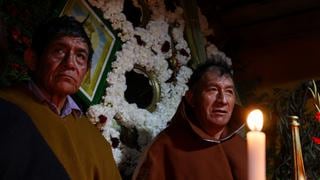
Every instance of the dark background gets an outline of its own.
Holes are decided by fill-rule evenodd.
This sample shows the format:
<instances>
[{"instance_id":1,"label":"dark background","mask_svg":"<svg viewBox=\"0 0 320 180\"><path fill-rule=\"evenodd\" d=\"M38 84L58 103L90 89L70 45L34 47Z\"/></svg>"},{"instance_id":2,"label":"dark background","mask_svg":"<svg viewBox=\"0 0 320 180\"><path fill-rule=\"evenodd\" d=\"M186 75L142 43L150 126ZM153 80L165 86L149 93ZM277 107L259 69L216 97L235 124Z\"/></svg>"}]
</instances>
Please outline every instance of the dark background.
<instances>
[{"instance_id":1,"label":"dark background","mask_svg":"<svg viewBox=\"0 0 320 180\"><path fill-rule=\"evenodd\" d=\"M216 45L231 58L238 74L237 77L241 84L255 84L258 89L263 89L303 80L319 77L320 55L320 1L316 0L217 0L197 0L202 11L206 16L210 25L215 30L215 36L212 38Z\"/></svg>"}]
</instances>

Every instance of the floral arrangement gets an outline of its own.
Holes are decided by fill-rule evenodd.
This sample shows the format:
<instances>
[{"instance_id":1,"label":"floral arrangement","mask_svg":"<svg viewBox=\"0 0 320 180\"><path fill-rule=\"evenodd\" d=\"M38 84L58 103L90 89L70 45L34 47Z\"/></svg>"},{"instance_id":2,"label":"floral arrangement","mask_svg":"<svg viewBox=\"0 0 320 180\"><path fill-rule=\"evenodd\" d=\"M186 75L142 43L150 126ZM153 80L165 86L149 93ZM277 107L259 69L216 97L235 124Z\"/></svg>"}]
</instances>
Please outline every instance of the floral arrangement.
<instances>
[{"instance_id":1,"label":"floral arrangement","mask_svg":"<svg viewBox=\"0 0 320 180\"><path fill-rule=\"evenodd\" d=\"M121 171L126 175L130 175L134 168L143 149L160 131L166 127L168 122L174 114L177 107L183 95L187 89L186 83L192 72L187 63L191 57L187 42L183 39L184 24L182 8L177 7L174 12L166 12L164 1L150 1L148 6L151 10L151 20L147 23L145 28L139 27L135 27L127 20L125 15L122 13L124 1L116 0L107 1L89 0L92 5L100 9L103 13L104 18L110 21L113 28L119 31L118 35L123 42L122 50L116 53L116 60L112 65L112 70L108 75L107 81L109 85L106 90L106 94L103 98L103 102L90 107L87 113L93 123L100 127L105 138L112 144L114 157ZM151 112L144 109L138 108L136 104L130 104L125 100L124 95L126 88L126 84L125 73L132 70L136 64L144 67L146 71L150 71L155 74L160 85L161 93L160 97L161 99L157 104L155 111ZM135 131L137 145L133 146L129 146L121 141L121 133L124 128ZM170 61L167 60L176 60L174 69L169 69ZM133 4L139 4L135 0Z\"/></svg>"},{"instance_id":2,"label":"floral arrangement","mask_svg":"<svg viewBox=\"0 0 320 180\"><path fill-rule=\"evenodd\" d=\"M137 0L132 0L134 6L144 10L147 8L150 12L149 19L144 27L134 27L132 23L128 20L123 12L124 0L112 0L108 1L98 0L89 0L88 2L93 6L101 10L104 18L110 21L112 28L118 31L118 35L123 43L121 51L116 53L116 60L112 64L112 70L108 75L107 79L108 85L102 103L92 106L88 109L87 113L91 120L102 132L105 138L112 144L114 157L123 176L130 177L143 150L161 130L165 128L175 112L185 92L188 88L186 84L192 72L187 64L191 57L190 49L188 48L188 44L184 37L185 22L183 16L183 9L177 6L172 10L168 11L163 0L159 0L147 1L147 4L138 4L142 2ZM135 65L139 65L143 67L148 71L154 73L157 79L161 89L160 100L156 105L156 109L151 113L145 109L138 108L136 104L130 104L125 100L124 93L127 87L126 82L125 73L133 70ZM215 56L231 64L231 60L213 44L206 41L206 47L207 57ZM205 36L213 35L213 31L208 26L206 19L199 10L200 19L200 28ZM131 142L126 141L126 138L131 140Z\"/></svg>"},{"instance_id":3,"label":"floral arrangement","mask_svg":"<svg viewBox=\"0 0 320 180\"><path fill-rule=\"evenodd\" d=\"M320 123L320 97L319 93L317 89L317 86L314 80L312 82L312 87L309 87L308 89L311 93L314 101L313 103L316 109L316 110L315 117L314 115L316 121ZM314 143L320 145L320 137L313 136L312 139Z\"/></svg>"},{"instance_id":4,"label":"floral arrangement","mask_svg":"<svg viewBox=\"0 0 320 180\"><path fill-rule=\"evenodd\" d=\"M100 0L89 0L88 2L93 6L101 10L104 18L110 21L112 28L118 31L118 36L123 41L122 49L116 53L116 59L112 64L112 70L108 75L107 79L108 85L102 103L92 106L88 109L87 113L92 123L96 125L102 132L105 138L112 144L114 157L122 175L129 178L133 171L143 150L161 130L165 128L176 111L182 97L188 88L186 84L192 72L188 66L188 62L191 58L191 53L184 35L185 26L184 13L182 8L177 6L173 9L167 10L164 0L142 1L136 0L132 0L133 5L144 12L149 11L146 16L151 18L146 21L144 17L144 27L134 27L132 23L128 20L123 12L124 0L112 0L108 1ZM156 77L161 88L160 101L156 104L156 108L152 113L144 109L138 108L136 104L131 104L126 101L124 95L127 87L125 73L132 71L135 65L143 66L147 72L152 72ZM214 56L218 59L226 62L231 65L231 60L213 44L205 40L206 56L211 59ZM209 28L206 19L198 8L200 27L204 37L213 35L213 30Z\"/></svg>"}]
</instances>

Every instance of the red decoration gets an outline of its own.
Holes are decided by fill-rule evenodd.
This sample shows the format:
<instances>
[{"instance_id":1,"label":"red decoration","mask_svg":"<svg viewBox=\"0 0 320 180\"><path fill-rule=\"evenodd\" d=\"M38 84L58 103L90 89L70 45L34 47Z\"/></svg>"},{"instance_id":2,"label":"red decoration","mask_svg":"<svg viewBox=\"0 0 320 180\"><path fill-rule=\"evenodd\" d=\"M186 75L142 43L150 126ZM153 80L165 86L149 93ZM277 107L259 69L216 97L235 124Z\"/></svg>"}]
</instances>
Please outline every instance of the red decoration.
<instances>
[{"instance_id":1,"label":"red decoration","mask_svg":"<svg viewBox=\"0 0 320 180\"><path fill-rule=\"evenodd\" d=\"M103 115L101 115L97 118L99 118L99 123L103 124L107 121L107 117Z\"/></svg>"},{"instance_id":2,"label":"red decoration","mask_svg":"<svg viewBox=\"0 0 320 180\"><path fill-rule=\"evenodd\" d=\"M320 122L320 112L317 112L315 115L315 119L319 122Z\"/></svg>"},{"instance_id":3,"label":"red decoration","mask_svg":"<svg viewBox=\"0 0 320 180\"><path fill-rule=\"evenodd\" d=\"M316 144L320 145L320 138L316 137L312 137L312 141Z\"/></svg>"}]
</instances>

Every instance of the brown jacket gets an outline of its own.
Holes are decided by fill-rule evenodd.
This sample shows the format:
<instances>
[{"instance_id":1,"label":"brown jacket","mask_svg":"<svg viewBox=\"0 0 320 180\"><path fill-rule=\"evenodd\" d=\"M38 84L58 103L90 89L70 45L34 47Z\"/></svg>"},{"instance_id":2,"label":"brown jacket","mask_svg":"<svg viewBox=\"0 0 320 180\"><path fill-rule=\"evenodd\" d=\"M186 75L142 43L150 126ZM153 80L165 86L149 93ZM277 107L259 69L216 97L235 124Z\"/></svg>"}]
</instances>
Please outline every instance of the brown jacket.
<instances>
[{"instance_id":1,"label":"brown jacket","mask_svg":"<svg viewBox=\"0 0 320 180\"><path fill-rule=\"evenodd\" d=\"M224 180L233 180L231 179L243 180L247 180L247 160L246 143L244 139L236 133L243 127L243 123L237 120L238 118L232 118L227 126L228 131L224 133L222 139L213 139L193 123L190 115L186 115L186 112L190 112L182 101L177 112L168 128L161 132L145 153L134 174L133 179L143 180L144 179L153 180L157 179L184 180L188 179L201 180L209 179Z\"/></svg>"}]
</instances>

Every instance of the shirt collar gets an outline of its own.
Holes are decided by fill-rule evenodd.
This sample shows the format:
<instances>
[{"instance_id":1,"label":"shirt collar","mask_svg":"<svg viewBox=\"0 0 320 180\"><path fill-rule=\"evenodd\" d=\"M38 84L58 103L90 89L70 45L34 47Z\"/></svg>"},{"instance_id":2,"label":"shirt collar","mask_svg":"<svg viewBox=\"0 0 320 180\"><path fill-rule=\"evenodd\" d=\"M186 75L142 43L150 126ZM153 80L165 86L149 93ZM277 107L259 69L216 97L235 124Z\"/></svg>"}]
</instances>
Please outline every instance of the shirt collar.
<instances>
[{"instance_id":1,"label":"shirt collar","mask_svg":"<svg viewBox=\"0 0 320 180\"><path fill-rule=\"evenodd\" d=\"M47 104L51 110L57 114L62 118L73 113L77 116L79 117L82 115L82 111L81 110L74 100L73 100L71 96L68 95L66 99L65 103L62 109L61 110L60 115L56 106L51 101L46 98L39 88L33 81L29 81L28 85L28 89L32 92L35 97L39 102Z\"/></svg>"}]
</instances>

